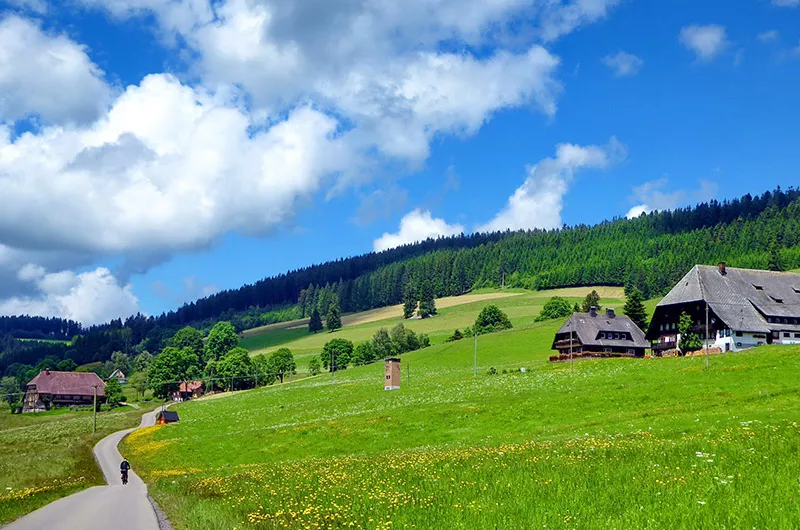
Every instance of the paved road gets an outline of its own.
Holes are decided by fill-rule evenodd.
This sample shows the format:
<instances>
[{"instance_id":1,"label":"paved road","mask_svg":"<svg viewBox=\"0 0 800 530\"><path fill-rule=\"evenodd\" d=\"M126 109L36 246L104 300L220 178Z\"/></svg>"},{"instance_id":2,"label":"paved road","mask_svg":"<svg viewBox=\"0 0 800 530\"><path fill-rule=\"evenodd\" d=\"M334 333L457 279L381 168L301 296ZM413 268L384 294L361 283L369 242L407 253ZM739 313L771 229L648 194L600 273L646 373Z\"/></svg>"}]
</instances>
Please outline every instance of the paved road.
<instances>
[{"instance_id":1,"label":"paved road","mask_svg":"<svg viewBox=\"0 0 800 530\"><path fill-rule=\"evenodd\" d=\"M116 447L123 437L134 429L128 429L111 434L98 442L94 449L94 455L100 465L108 485L93 487L54 502L6 526L2 530L159 530L158 520L148 499L145 485L133 471L129 472L128 485L122 486L119 467L122 458ZM143 415L140 427L153 426L157 410Z\"/></svg>"}]
</instances>

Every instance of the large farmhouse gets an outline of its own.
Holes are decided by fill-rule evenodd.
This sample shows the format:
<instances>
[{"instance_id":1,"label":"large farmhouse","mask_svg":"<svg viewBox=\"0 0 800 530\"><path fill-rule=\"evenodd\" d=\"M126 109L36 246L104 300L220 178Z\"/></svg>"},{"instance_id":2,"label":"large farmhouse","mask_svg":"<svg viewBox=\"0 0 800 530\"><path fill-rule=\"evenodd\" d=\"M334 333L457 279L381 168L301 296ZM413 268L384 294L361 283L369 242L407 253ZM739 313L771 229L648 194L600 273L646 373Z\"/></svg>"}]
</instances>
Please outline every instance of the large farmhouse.
<instances>
[{"instance_id":1,"label":"large farmhouse","mask_svg":"<svg viewBox=\"0 0 800 530\"><path fill-rule=\"evenodd\" d=\"M694 324L691 330L703 341L706 337L706 320L708 324L709 346L725 351L736 351L763 344L800 344L800 274L733 268L727 267L724 262L716 266L695 265L657 306L647 332L647 338L653 342L653 351L660 351L677 348L680 337L678 325L681 314L686 311Z\"/></svg>"},{"instance_id":2,"label":"large farmhouse","mask_svg":"<svg viewBox=\"0 0 800 530\"><path fill-rule=\"evenodd\" d=\"M645 337L644 333L629 317L622 315L616 315L613 309L607 309L605 313L598 313L593 306L588 313L573 313L565 324L560 328L555 337L551 348L557 350L561 357L569 355L571 350L572 355L601 357L606 356L644 356L645 350L650 346Z\"/></svg>"},{"instance_id":3,"label":"large farmhouse","mask_svg":"<svg viewBox=\"0 0 800 530\"><path fill-rule=\"evenodd\" d=\"M63 372L46 370L41 372L28 383L26 387L22 412L38 412L48 410L54 405L92 405L96 393L99 402L104 396L105 383L97 374L90 372Z\"/></svg>"}]
</instances>

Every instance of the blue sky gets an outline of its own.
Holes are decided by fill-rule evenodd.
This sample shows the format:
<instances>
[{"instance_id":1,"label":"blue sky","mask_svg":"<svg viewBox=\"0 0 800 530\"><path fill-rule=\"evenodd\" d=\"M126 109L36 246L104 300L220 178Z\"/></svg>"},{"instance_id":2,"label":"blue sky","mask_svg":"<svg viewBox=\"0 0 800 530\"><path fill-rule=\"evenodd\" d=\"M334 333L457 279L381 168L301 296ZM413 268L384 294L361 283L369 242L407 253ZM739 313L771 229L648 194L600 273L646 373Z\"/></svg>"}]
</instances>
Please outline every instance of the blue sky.
<instances>
[{"instance_id":1,"label":"blue sky","mask_svg":"<svg viewBox=\"0 0 800 530\"><path fill-rule=\"evenodd\" d=\"M51 3L41 0L11 0L0 7L0 99L0 293L0 312L67 316L90 324L139 310L153 315L218 289L233 288L286 270L431 236L478 230L531 228L586 223L794 185L800 160L796 133L800 110L800 0L770 0L645 2L640 0L523 1L429 0L361 2L219 1L91 0Z\"/></svg>"}]
</instances>

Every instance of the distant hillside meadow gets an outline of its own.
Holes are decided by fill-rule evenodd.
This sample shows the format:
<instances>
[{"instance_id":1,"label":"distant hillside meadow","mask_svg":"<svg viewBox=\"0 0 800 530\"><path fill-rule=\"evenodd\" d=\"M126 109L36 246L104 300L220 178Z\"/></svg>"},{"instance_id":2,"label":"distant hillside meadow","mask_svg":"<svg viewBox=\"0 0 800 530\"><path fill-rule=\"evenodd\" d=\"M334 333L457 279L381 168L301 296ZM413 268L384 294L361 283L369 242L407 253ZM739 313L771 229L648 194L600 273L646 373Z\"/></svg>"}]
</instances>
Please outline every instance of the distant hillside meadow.
<instances>
[{"instance_id":1,"label":"distant hillside meadow","mask_svg":"<svg viewBox=\"0 0 800 530\"><path fill-rule=\"evenodd\" d=\"M583 225L559 229L465 235L438 239L299 269L193 302L159 317L134 316L87 329L65 320L24 317L0 317L0 372L7 374L10 365L33 365L46 356L56 359L68 358L79 364L108 360L114 351L158 353L177 330L187 324L206 331L217 321L228 320L239 331L271 323L308 317L315 307L323 316L334 299L345 314L401 303L405 294L427 283L437 298L458 295L480 287L504 287L535 290L559 287L598 285L635 286L648 298L663 294L696 263L714 264L721 259L735 267L792 269L800 266L800 191L780 189L754 197L749 195L731 201L703 203L694 207L646 215L630 220L618 219L591 226ZM19 342L20 338L67 340L71 343Z\"/></svg>"}]
</instances>

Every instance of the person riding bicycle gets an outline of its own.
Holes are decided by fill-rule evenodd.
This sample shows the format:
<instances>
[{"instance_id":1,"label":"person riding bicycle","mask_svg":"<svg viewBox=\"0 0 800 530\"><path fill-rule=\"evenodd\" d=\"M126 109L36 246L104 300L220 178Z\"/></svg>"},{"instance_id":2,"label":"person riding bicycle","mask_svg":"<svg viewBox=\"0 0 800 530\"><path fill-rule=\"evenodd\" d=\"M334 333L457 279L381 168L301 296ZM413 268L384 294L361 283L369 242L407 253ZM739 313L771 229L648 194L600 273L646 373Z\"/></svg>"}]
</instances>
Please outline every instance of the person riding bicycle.
<instances>
[{"instance_id":1,"label":"person riding bicycle","mask_svg":"<svg viewBox=\"0 0 800 530\"><path fill-rule=\"evenodd\" d=\"M128 480L128 472L131 466L130 465L127 460L123 459L123 460L120 465L121 475L121 477L123 485L127 484Z\"/></svg>"}]
</instances>

